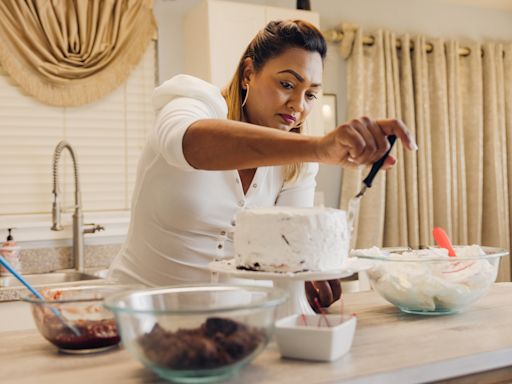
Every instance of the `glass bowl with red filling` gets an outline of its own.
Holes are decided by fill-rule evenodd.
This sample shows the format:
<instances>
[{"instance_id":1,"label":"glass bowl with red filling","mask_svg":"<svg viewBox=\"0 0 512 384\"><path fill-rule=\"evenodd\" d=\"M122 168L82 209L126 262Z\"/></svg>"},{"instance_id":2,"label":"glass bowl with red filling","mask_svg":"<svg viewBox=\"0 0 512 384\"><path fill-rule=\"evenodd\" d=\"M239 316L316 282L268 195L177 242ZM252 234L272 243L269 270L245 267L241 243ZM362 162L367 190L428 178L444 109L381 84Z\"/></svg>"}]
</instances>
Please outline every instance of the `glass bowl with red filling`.
<instances>
[{"instance_id":1,"label":"glass bowl with red filling","mask_svg":"<svg viewBox=\"0 0 512 384\"><path fill-rule=\"evenodd\" d=\"M105 301L105 306L115 313L124 346L136 359L163 378L180 383L207 383L225 380L234 375L263 350L271 338L276 317L276 308L286 300L287 294L283 289L259 286L213 285L189 285L138 290L109 296Z\"/></svg>"},{"instance_id":2,"label":"glass bowl with red filling","mask_svg":"<svg viewBox=\"0 0 512 384\"><path fill-rule=\"evenodd\" d=\"M92 285L45 289L40 292L46 298L44 302L32 295L27 295L20 299L31 304L34 322L42 336L64 353L83 354L102 351L118 346L120 339L115 318L111 311L103 307L103 299L109 295L129 290L135 287L126 285L106 284L102 285Z\"/></svg>"}]
</instances>

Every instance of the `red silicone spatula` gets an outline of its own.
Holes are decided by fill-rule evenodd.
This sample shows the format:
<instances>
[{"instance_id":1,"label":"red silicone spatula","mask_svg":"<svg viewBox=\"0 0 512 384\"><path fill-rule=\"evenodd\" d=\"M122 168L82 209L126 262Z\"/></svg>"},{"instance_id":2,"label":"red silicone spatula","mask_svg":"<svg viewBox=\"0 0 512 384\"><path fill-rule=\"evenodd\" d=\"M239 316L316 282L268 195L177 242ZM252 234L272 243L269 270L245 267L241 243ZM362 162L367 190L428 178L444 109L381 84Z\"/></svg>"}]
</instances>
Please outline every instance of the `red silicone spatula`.
<instances>
[{"instance_id":1,"label":"red silicone spatula","mask_svg":"<svg viewBox=\"0 0 512 384\"><path fill-rule=\"evenodd\" d=\"M453 257L457 256L453 248L450 240L448 236L444 230L442 228L438 227L434 227L433 232L432 231L433 235L435 241L439 247L444 248L448 250L448 255Z\"/></svg>"}]
</instances>

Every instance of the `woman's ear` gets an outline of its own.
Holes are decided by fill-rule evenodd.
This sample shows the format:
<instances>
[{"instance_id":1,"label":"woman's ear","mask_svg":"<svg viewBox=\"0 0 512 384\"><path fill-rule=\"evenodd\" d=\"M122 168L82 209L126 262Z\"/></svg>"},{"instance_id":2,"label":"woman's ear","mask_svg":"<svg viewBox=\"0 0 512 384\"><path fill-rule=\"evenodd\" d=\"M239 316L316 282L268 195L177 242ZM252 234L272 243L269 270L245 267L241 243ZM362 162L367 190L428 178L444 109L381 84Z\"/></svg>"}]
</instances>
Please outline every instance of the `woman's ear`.
<instances>
[{"instance_id":1,"label":"woman's ear","mask_svg":"<svg viewBox=\"0 0 512 384\"><path fill-rule=\"evenodd\" d=\"M244 66L242 80L242 85L245 90L246 86L250 81L254 73L254 67L252 58L249 58L249 57L244 59Z\"/></svg>"}]
</instances>

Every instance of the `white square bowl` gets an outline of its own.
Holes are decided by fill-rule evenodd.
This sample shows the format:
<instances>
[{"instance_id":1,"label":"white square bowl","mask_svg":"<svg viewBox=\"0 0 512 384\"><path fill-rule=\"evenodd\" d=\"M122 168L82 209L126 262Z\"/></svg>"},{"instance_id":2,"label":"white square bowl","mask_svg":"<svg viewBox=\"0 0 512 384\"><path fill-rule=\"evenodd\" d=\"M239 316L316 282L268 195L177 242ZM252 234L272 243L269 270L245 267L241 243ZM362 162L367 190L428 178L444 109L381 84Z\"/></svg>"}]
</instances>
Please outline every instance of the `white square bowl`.
<instances>
[{"instance_id":1,"label":"white square bowl","mask_svg":"<svg viewBox=\"0 0 512 384\"><path fill-rule=\"evenodd\" d=\"M275 327L276 340L281 354L284 357L308 360L321 361L332 361L339 358L350 350L356 328L357 318L351 315L341 315L337 314L321 315L312 314L314 315L294 315L283 318L277 321Z\"/></svg>"}]
</instances>

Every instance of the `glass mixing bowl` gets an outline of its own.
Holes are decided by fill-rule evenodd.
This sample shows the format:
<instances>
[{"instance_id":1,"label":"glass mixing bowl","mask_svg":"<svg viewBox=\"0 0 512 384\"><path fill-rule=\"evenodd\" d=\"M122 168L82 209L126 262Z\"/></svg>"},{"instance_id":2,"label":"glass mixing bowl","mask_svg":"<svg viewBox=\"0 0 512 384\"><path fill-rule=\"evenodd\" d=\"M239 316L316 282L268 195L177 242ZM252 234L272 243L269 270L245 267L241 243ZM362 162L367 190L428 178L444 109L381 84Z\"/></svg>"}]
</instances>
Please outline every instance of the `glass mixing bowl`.
<instances>
[{"instance_id":1,"label":"glass mixing bowl","mask_svg":"<svg viewBox=\"0 0 512 384\"><path fill-rule=\"evenodd\" d=\"M103 306L103 300L108 295L133 289L135 286L108 284L102 285L87 285L47 289L41 290L41 294L45 297L45 302L40 300L31 294L20 299L31 304L34 322L43 337L56 346L63 352L67 353L82 354L102 351L115 347L120 341L114 315ZM66 325L71 323L71 327Z\"/></svg>"},{"instance_id":2,"label":"glass mixing bowl","mask_svg":"<svg viewBox=\"0 0 512 384\"><path fill-rule=\"evenodd\" d=\"M227 285L190 285L139 290L110 296L105 300L105 306L115 314L123 343L127 350L147 367L163 378L177 382L212 382L226 379L236 373L265 348L273 332L277 306L287 299L286 291L277 288Z\"/></svg>"},{"instance_id":3,"label":"glass mixing bowl","mask_svg":"<svg viewBox=\"0 0 512 384\"><path fill-rule=\"evenodd\" d=\"M428 249L414 250L403 248L375 248L352 251L353 256L371 261L371 268L367 271L372 287L385 299L396 306L402 311L408 313L428 315L453 314L464 309L486 294L496 278L501 257L509 254L507 250L490 247L474 246L454 246L457 257L448 257L446 250L434 247Z\"/></svg>"}]
</instances>

